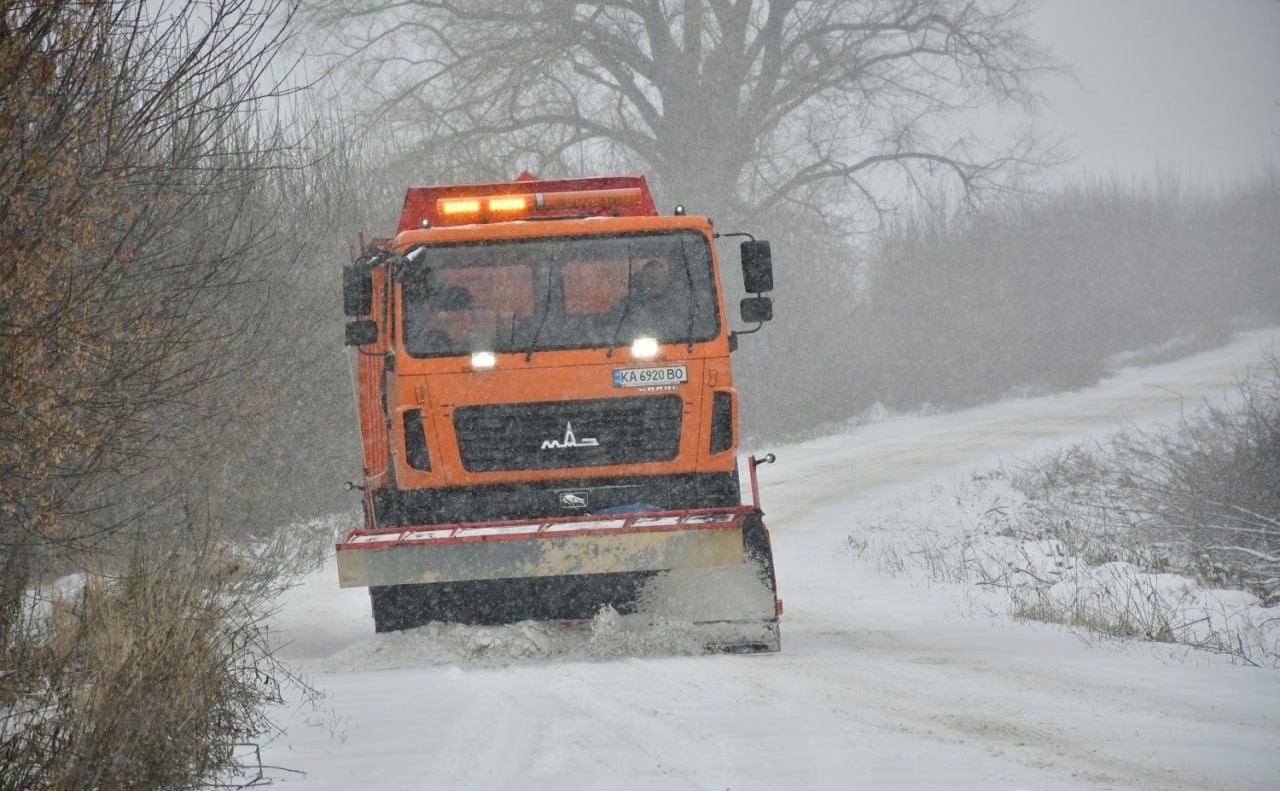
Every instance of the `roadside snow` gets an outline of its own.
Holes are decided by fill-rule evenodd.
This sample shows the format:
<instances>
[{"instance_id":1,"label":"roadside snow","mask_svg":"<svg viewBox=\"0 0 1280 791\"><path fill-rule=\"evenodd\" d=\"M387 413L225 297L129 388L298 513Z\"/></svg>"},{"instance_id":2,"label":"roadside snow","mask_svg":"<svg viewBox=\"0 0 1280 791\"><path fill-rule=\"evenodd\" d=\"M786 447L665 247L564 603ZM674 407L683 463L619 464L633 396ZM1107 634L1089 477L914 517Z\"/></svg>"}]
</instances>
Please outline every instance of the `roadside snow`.
<instances>
[{"instance_id":1,"label":"roadside snow","mask_svg":"<svg viewBox=\"0 0 1280 791\"><path fill-rule=\"evenodd\" d=\"M1083 635L1087 640L1106 634L1180 643L1232 655L1245 662L1272 668L1280 666L1280 607L1264 607L1258 597L1244 591L1203 587L1191 577L1148 570L1148 566L1120 558L1092 564L1060 539L1020 535L1019 527L1030 521L1017 518L1026 501L997 470L945 487L938 485L864 513L848 540L852 552L884 573L914 575L940 582L977 584L983 591L969 591L970 600L984 609L1077 627L1096 634ZM1147 555L1144 546L1126 544L1126 537L1097 537L1090 549L1094 555Z\"/></svg>"},{"instance_id":2,"label":"roadside snow","mask_svg":"<svg viewBox=\"0 0 1280 791\"><path fill-rule=\"evenodd\" d=\"M645 642L607 614L577 631L523 623L494 630L431 626L399 634L374 635L364 591L340 590L331 566L308 578L284 600L273 627L324 700L277 711L284 732L263 750L266 764L294 769L269 772L280 785L310 789L547 788L715 789L1274 788L1280 769L1280 673L1234 664L1227 657L1171 644L1089 639L1054 625L1013 620L979 588L941 576L900 573L891 558L954 539L980 515L985 501L956 495L1003 456L1031 454L1113 428L1123 421L1143 423L1176 415L1182 399L1219 398L1275 333L1250 333L1223 349L1167 365L1129 370L1087 391L989 405L960 413L890 420L776 451L780 462L760 469L764 505L774 542L780 594L785 601L782 654L750 656L688 656L678 633ZM1072 562L1040 546L1036 569L1069 569Z\"/></svg>"}]
</instances>

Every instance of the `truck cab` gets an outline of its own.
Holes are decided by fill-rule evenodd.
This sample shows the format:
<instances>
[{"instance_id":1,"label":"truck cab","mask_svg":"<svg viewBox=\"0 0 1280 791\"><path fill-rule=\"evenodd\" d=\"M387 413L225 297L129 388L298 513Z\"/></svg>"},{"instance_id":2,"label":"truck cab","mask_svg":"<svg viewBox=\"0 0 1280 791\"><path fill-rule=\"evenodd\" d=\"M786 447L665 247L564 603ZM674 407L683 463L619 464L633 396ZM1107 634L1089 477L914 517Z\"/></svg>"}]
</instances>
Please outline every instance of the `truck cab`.
<instances>
[{"instance_id":1,"label":"truck cab","mask_svg":"<svg viewBox=\"0 0 1280 791\"><path fill-rule=\"evenodd\" d=\"M369 296L347 302L364 317L365 336L357 333L368 505L374 526L569 516L643 506L658 510L738 505L741 501L735 463L737 398L729 359L730 339L712 226L705 217L657 215L642 176L614 178L602 189L596 180L534 182L411 190L397 235L348 271L352 290Z\"/></svg>"},{"instance_id":2,"label":"truck cab","mask_svg":"<svg viewBox=\"0 0 1280 791\"><path fill-rule=\"evenodd\" d=\"M530 619L589 619L604 605L631 614L651 581L663 574L738 569L759 583L759 594L727 616L713 607L705 622L755 625L717 644L777 651L777 602L768 537L758 505L743 506L736 463L738 403L729 358L738 334L729 330L713 226L705 216L658 215L643 176L617 177L410 188L395 237L372 242L344 271L346 341L357 353L357 404L363 443L363 485L365 524L337 546L340 584L369 587L376 629L383 632L437 621L491 624ZM757 295L741 301L741 317L758 325L771 318L769 243L742 242L744 284Z\"/></svg>"}]
</instances>

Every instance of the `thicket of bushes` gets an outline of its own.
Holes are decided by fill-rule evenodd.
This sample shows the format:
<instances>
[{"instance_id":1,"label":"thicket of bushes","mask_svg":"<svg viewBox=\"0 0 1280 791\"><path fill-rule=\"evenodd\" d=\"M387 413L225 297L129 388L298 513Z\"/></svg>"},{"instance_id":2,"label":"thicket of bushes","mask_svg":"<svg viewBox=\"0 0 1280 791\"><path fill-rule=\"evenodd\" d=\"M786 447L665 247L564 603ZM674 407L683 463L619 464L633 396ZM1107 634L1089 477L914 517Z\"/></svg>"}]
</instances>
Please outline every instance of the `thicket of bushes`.
<instances>
[{"instance_id":1,"label":"thicket of bushes","mask_svg":"<svg viewBox=\"0 0 1280 791\"><path fill-rule=\"evenodd\" d=\"M964 406L1020 392L1042 392L1088 386L1103 374L1107 358L1119 352L1166 344L1183 353L1224 339L1236 324L1280 321L1280 177L1275 172L1251 182L1217 190L1184 188L1171 178L1150 185L1095 182L985 208L905 216L857 265L833 242L821 243L817 229L806 229L807 242L779 235L776 322L742 342L749 412L743 432L763 438L781 438L854 417L877 401L893 409Z\"/></svg>"},{"instance_id":2,"label":"thicket of bushes","mask_svg":"<svg viewBox=\"0 0 1280 791\"><path fill-rule=\"evenodd\" d=\"M0 696L0 787L8 789L156 789L205 787L218 781L237 783L255 776L253 743L270 727L264 705L282 700L282 686L289 672L275 661L260 622L271 587L248 591L235 583L239 568L216 552L188 551L132 563L123 579L97 568L63 584L49 599L19 615L4 653L5 677Z\"/></svg>"},{"instance_id":3,"label":"thicket of bushes","mask_svg":"<svg viewBox=\"0 0 1280 791\"><path fill-rule=\"evenodd\" d=\"M1266 606L1280 604L1280 360L1273 356L1239 383L1233 403L1190 411L1172 431L1127 430L1098 445L1076 446L1040 462L1012 479L1028 500L1024 528L1029 534L1068 541L1077 554L1096 564L1114 559L1115 546L1140 546L1143 567L1177 571L1212 587L1247 589Z\"/></svg>"},{"instance_id":4,"label":"thicket of bushes","mask_svg":"<svg viewBox=\"0 0 1280 791\"><path fill-rule=\"evenodd\" d=\"M1001 598L1013 617L1049 622L1104 635L1186 645L1226 654L1251 665L1280 667L1280 439L1280 361L1273 353L1267 361L1252 368L1223 404L1189 405L1175 424L1144 429L1131 428L1102 439L1075 445L1009 468L976 473L949 490L938 489L893 516L895 538L885 539L875 532L850 535L849 549L891 573L920 571L942 582L975 584Z\"/></svg>"},{"instance_id":5,"label":"thicket of bushes","mask_svg":"<svg viewBox=\"0 0 1280 791\"><path fill-rule=\"evenodd\" d=\"M1003 496L977 518L977 533L949 548L921 553L953 580L971 581L1008 593L1011 614L1116 636L1185 644L1228 654L1251 664L1275 666L1280 660L1280 633L1274 613L1280 602L1280 361L1273 356L1241 381L1229 404L1189 410L1174 427L1146 430L1129 429L1099 442L1075 446L1020 467L1007 476L1017 496Z\"/></svg>"},{"instance_id":6,"label":"thicket of bushes","mask_svg":"<svg viewBox=\"0 0 1280 791\"><path fill-rule=\"evenodd\" d=\"M194 0L185 4L41 2L0 5L0 340L0 781L0 788L190 788L227 778L241 768L236 746L263 732L262 706L277 698L283 670L273 661L260 624L272 585L250 585L245 566L228 554L257 528L224 504L240 500L237 484L250 479L262 497L249 438L272 434L278 386L290 373L277 363L297 317L276 304L303 262L296 244L278 235L279 175L293 173L303 159L264 112L264 101L279 98L264 79L277 52L284 4Z\"/></svg>"}]
</instances>

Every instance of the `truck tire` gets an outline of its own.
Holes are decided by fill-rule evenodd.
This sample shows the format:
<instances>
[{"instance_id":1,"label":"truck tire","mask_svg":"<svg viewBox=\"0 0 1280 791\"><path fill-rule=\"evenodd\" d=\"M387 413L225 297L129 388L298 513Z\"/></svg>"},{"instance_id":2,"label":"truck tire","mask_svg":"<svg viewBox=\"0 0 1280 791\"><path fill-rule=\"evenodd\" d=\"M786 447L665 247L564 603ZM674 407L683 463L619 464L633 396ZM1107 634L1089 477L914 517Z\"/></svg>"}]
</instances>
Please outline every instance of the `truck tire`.
<instances>
[{"instance_id":1,"label":"truck tire","mask_svg":"<svg viewBox=\"0 0 1280 791\"><path fill-rule=\"evenodd\" d=\"M628 572L611 574L471 581L429 584L414 584L370 587L371 607L377 633L418 627L434 621L475 625L501 625L527 620L590 620L606 605L623 614L634 612L636 600L645 582L653 576L653 572Z\"/></svg>"}]
</instances>

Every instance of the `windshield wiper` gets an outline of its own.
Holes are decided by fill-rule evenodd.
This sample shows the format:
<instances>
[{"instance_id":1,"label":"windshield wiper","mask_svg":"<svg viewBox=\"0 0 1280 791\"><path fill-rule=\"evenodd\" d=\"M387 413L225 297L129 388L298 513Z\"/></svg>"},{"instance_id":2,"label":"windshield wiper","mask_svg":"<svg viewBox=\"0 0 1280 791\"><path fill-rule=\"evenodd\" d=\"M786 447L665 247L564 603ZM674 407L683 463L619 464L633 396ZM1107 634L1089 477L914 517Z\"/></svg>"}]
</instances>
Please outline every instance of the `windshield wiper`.
<instances>
[{"instance_id":1,"label":"windshield wiper","mask_svg":"<svg viewBox=\"0 0 1280 791\"><path fill-rule=\"evenodd\" d=\"M691 353L693 349L693 327L695 315L694 285L688 257L685 245L684 234L680 233L678 237L680 244L680 249L688 286L687 297L689 308L686 332L687 353Z\"/></svg>"},{"instance_id":2,"label":"windshield wiper","mask_svg":"<svg viewBox=\"0 0 1280 791\"><path fill-rule=\"evenodd\" d=\"M419 300L425 305L430 298L438 291L431 286L433 268L424 263L419 263L420 259L425 261L426 245L421 245L402 257L402 261L413 264L413 268L401 266L396 269L396 282L406 283L413 292L413 299Z\"/></svg>"},{"instance_id":3,"label":"windshield wiper","mask_svg":"<svg viewBox=\"0 0 1280 791\"><path fill-rule=\"evenodd\" d=\"M530 345L526 351L525 361L527 362L531 360L543 327L550 312L550 302L553 280L553 268L549 263L547 266L547 286L542 305L543 312L536 326Z\"/></svg>"}]
</instances>

